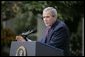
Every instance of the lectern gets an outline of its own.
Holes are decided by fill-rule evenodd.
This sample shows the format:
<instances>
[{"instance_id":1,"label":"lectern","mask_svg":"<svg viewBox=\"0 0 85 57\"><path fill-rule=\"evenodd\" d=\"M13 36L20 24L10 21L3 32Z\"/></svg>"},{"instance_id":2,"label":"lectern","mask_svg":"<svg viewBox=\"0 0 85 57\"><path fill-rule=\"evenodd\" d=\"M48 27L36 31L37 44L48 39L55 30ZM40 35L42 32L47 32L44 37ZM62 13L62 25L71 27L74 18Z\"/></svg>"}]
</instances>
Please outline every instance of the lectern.
<instances>
[{"instance_id":1,"label":"lectern","mask_svg":"<svg viewBox=\"0 0 85 57\"><path fill-rule=\"evenodd\" d=\"M63 50L60 50L62 49L52 47L39 42L34 41L30 42L28 41L24 42L14 41L11 43L10 52L10 56L63 56Z\"/></svg>"}]
</instances>

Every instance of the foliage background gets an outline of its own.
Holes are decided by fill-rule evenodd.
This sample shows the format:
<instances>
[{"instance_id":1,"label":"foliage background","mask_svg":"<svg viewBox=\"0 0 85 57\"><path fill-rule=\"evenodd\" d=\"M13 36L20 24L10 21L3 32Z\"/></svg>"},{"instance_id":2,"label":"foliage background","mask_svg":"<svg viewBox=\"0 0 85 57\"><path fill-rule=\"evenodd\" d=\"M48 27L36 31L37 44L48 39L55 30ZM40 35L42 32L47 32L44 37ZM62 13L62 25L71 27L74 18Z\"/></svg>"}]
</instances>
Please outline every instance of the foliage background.
<instances>
[{"instance_id":1,"label":"foliage background","mask_svg":"<svg viewBox=\"0 0 85 57\"><path fill-rule=\"evenodd\" d=\"M70 43L70 51L72 56L82 56L83 52L82 54L83 49L82 51L83 46L84 46L82 42L84 42L82 34L83 32L83 28L82 24L84 20L84 1L1 1L1 55L4 56L9 56L9 50L7 51L4 50L4 46L5 47L7 48L5 49L10 48L11 41L15 40L15 36L19 34L28 30L30 30L34 28L37 28L37 20L38 14L42 15L42 12L45 7L51 6L57 9L58 13L58 18L64 21L65 21L65 22L69 28L71 34ZM36 40L37 38L37 36L35 35L31 37L35 38L32 40ZM40 15L41 19L43 18ZM7 26L10 25L10 27ZM11 20L13 21L10 21Z\"/></svg>"}]
</instances>

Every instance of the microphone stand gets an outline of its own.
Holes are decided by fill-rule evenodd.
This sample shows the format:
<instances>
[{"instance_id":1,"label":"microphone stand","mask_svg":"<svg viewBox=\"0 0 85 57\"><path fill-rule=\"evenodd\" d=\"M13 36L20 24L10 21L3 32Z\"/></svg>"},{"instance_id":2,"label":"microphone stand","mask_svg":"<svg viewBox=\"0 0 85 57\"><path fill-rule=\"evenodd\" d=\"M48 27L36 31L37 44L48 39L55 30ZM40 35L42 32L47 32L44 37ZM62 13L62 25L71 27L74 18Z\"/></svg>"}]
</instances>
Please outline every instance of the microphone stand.
<instances>
[{"instance_id":1,"label":"microphone stand","mask_svg":"<svg viewBox=\"0 0 85 57\"><path fill-rule=\"evenodd\" d=\"M35 30L28 31L24 33L21 34L21 35L27 42L28 37L27 39L27 36L33 33L37 32L36 28Z\"/></svg>"}]
</instances>

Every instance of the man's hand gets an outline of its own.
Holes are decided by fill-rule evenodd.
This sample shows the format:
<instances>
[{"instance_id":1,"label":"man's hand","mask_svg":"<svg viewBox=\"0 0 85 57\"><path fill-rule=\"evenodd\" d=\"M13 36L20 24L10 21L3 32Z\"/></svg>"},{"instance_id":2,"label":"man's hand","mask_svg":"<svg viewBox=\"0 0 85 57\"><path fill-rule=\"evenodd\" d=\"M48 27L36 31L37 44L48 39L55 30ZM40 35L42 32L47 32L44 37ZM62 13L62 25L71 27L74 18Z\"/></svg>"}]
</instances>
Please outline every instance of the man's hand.
<instances>
[{"instance_id":1,"label":"man's hand","mask_svg":"<svg viewBox=\"0 0 85 57\"><path fill-rule=\"evenodd\" d=\"M26 40L21 36L16 36L16 40L19 41L25 42L24 41Z\"/></svg>"}]
</instances>

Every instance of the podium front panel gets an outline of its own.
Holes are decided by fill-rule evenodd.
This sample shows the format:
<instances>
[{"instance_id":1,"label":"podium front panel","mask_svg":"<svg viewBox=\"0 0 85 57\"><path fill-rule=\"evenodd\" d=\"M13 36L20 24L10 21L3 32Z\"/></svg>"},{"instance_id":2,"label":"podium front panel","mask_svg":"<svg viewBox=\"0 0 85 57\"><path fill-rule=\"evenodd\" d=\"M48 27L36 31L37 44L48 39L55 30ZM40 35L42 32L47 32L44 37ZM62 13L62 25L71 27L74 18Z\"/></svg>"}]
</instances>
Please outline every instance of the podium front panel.
<instances>
[{"instance_id":1,"label":"podium front panel","mask_svg":"<svg viewBox=\"0 0 85 57\"><path fill-rule=\"evenodd\" d=\"M63 50L56 48L56 49L50 46L43 44L39 42L34 41L30 42L28 41L24 42L14 41L11 43L10 54L10 56L63 56Z\"/></svg>"},{"instance_id":2,"label":"podium front panel","mask_svg":"<svg viewBox=\"0 0 85 57\"><path fill-rule=\"evenodd\" d=\"M29 41L23 42L13 41L11 44L10 52L10 56L20 56L16 54L18 53L17 52L20 46L21 48L22 46L27 50L25 51L26 55L24 56L35 56L35 50L36 52L35 48L36 50L36 46L35 42L27 42Z\"/></svg>"}]
</instances>

